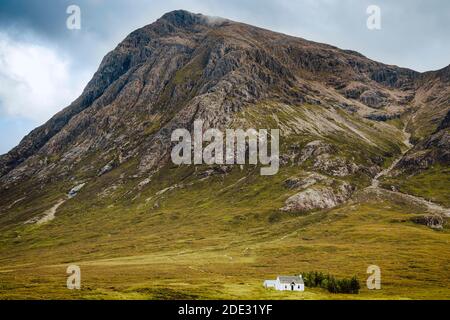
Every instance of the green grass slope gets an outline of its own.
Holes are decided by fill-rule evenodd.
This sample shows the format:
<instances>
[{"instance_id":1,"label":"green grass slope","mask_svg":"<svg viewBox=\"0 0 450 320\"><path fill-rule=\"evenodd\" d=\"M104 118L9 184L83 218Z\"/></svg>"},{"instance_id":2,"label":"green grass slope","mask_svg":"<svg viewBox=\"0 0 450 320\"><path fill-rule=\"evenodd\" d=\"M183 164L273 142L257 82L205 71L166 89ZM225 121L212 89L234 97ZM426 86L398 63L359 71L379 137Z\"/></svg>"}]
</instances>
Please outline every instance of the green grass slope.
<instances>
[{"instance_id":1,"label":"green grass slope","mask_svg":"<svg viewBox=\"0 0 450 320\"><path fill-rule=\"evenodd\" d=\"M445 299L450 296L449 244L450 232L447 226L439 231L414 223L412 218L425 214L424 210L386 194L364 190L370 183L370 177L360 173L338 178L352 182L358 190L352 200L334 209L314 211L306 214L288 213L279 210L287 198L297 192L285 187L284 182L290 177L303 177L312 171L312 163L283 165L277 175L261 177L257 166L234 167L229 173L203 177L205 166L165 166L152 176L149 184L141 185L142 179L134 175L138 163L135 158L100 177L75 176L88 182L77 196L68 200L58 209L55 219L43 225L23 224L26 220L44 211L64 196L74 183L66 180L44 190L35 189L27 195L27 200L14 204L14 197L31 189L28 184L1 195L5 205L0 218L0 298L7 299L246 299ZM305 144L310 141L321 139L337 146L338 155L362 165L378 158L387 159L381 166L387 166L402 148L400 130L387 125L361 121L345 113L334 113L324 107L312 106L281 108L273 103L266 103L257 113L250 108L243 111L243 117L249 126L271 128L275 125L284 129L281 144L282 153L288 151L292 143ZM308 288L302 293L278 292L262 288L263 281L281 274L296 274L316 270L342 277L357 276L363 286L359 295L331 294L322 289ZM382 290L369 291L365 285L367 266L377 264L382 271ZM72 264L81 266L81 290L67 290L66 285L66 267ZM322 127L313 128L306 124L315 122ZM328 129L333 126L344 128L340 131Z\"/></svg>"}]
</instances>

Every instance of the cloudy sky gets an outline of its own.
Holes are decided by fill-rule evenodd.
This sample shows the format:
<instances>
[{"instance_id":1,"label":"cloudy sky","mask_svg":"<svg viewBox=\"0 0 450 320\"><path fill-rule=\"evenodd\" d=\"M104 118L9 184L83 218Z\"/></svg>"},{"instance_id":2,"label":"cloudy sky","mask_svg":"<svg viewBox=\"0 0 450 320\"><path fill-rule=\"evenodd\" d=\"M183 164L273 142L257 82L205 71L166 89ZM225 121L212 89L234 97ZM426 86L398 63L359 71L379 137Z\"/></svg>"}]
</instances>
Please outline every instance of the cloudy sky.
<instances>
[{"instance_id":1,"label":"cloudy sky","mask_svg":"<svg viewBox=\"0 0 450 320\"><path fill-rule=\"evenodd\" d=\"M356 50L375 60L423 71L440 69L450 64L450 1L443 0L240 0L34 0L0 0L0 155L16 145L24 135L37 126L42 124L58 111L65 107L78 96L98 66L103 56L117 45L125 36L138 27L151 23L168 11L184 9L194 12L223 17L320 42L324 42L346 49ZM71 5L77 5L81 10L81 30L71 30L66 27L67 9ZM366 11L370 5L377 5L381 10L381 30L369 30L366 23L369 16Z\"/></svg>"}]
</instances>

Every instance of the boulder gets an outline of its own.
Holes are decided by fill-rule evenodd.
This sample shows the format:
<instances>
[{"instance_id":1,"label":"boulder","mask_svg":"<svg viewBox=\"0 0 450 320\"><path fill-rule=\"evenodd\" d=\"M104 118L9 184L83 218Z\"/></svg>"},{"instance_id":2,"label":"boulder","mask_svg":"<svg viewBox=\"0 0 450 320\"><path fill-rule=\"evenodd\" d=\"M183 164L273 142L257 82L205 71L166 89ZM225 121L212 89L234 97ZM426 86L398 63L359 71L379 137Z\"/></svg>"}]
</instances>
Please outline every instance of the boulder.
<instances>
[{"instance_id":1,"label":"boulder","mask_svg":"<svg viewBox=\"0 0 450 320\"><path fill-rule=\"evenodd\" d=\"M111 161L99 170L98 176L101 176L111 171L114 167L114 162L113 160Z\"/></svg>"},{"instance_id":2,"label":"boulder","mask_svg":"<svg viewBox=\"0 0 450 320\"><path fill-rule=\"evenodd\" d=\"M412 218L411 220L415 223L427 226L433 229L442 229L445 224L446 220L442 216L434 214L435 215L425 215L417 217Z\"/></svg>"},{"instance_id":3,"label":"boulder","mask_svg":"<svg viewBox=\"0 0 450 320\"><path fill-rule=\"evenodd\" d=\"M79 184L71 189L68 193L68 197L71 198L75 197L78 193L86 184L87 183L83 183Z\"/></svg>"},{"instance_id":4,"label":"boulder","mask_svg":"<svg viewBox=\"0 0 450 320\"><path fill-rule=\"evenodd\" d=\"M300 212L302 213L314 210L323 209L328 209L336 207L349 199L355 188L344 181L338 188L334 189L331 187L315 187L300 192L290 197L286 200L285 205L281 210L287 212Z\"/></svg>"}]
</instances>

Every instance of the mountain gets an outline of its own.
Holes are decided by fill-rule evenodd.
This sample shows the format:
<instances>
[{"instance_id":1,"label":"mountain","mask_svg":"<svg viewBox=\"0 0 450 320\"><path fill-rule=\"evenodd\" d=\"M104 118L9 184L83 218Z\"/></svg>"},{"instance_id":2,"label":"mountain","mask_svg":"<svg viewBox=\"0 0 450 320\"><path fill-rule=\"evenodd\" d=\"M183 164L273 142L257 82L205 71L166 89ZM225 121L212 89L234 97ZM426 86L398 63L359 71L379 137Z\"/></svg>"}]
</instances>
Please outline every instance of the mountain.
<instances>
[{"instance_id":1,"label":"mountain","mask_svg":"<svg viewBox=\"0 0 450 320\"><path fill-rule=\"evenodd\" d=\"M412 263L421 264L414 277L431 268L437 276L448 255L434 256L429 249L441 248L449 236L446 220L449 214L449 154L450 66L438 71L422 73L373 61L358 53L220 18L215 18L180 10L167 13L155 22L133 32L106 56L80 97L22 140L19 145L0 158L0 259L10 272L0 273L1 280L14 286L36 276L32 268L44 261L46 275L56 265L76 261L89 269L90 293L82 292L80 298L118 295L141 297L259 297L267 295L258 289L245 290L228 281L243 275L251 283L259 283L271 269L279 273L324 268L326 252L335 265L323 270L365 274L364 263L375 256L355 253L354 264L344 258L364 245L383 258L389 267L405 263L403 252L424 252ZM280 173L271 177L259 176L258 166L174 165L170 162L171 134L177 127L192 130L195 119L203 119L205 128L280 128ZM437 296L443 293L434 287L427 291L414 282L417 293L402 291L393 274L387 274L392 283L387 292L398 297ZM20 291L19 297L36 294L54 297L68 297L64 292L43 293L58 281L50 274L45 285L36 285L34 292ZM112 290L96 277L107 268L117 276ZM214 275L220 288L215 292L202 286L206 275ZM137 277L144 272L154 273L151 281L144 285ZM191 296L181 293L179 282L191 284ZM15 297L6 286L0 289L0 295ZM367 242L367 237L381 240L379 247ZM425 241L408 242L411 236ZM26 274L18 280L14 275L18 272Z\"/></svg>"},{"instance_id":2,"label":"mountain","mask_svg":"<svg viewBox=\"0 0 450 320\"><path fill-rule=\"evenodd\" d=\"M99 69L82 94L73 104L55 116L43 126L33 131L14 149L1 159L3 182L48 171L44 159L61 156L64 162L72 164L92 150L106 151L110 148L129 143L129 147L122 151L122 157L132 156L129 152L142 155L140 170L147 171L152 168L152 159L164 155L164 146L154 146L156 141L167 141L169 128L184 126L191 122L193 116L203 117L213 125L226 124L232 114L240 110L244 105L264 100L273 100L289 103L333 104L338 107L354 110L370 117L387 117L397 116L396 109L412 97L413 79L418 75L413 71L379 64L353 52L343 51L333 47L315 43L224 20L210 21L204 16L179 11L167 14L155 23L133 32L113 51L104 58ZM386 104L387 111L374 112ZM160 148L155 155L147 150ZM146 149L138 153L135 149ZM136 142L133 137L139 137Z\"/></svg>"}]
</instances>

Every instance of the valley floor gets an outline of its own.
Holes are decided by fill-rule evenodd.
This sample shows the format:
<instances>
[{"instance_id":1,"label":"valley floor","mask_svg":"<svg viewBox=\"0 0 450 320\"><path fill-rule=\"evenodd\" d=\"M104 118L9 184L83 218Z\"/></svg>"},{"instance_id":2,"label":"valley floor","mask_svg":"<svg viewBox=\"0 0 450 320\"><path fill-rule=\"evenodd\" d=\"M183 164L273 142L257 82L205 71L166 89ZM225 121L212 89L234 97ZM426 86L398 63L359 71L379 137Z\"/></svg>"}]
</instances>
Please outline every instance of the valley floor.
<instances>
[{"instance_id":1,"label":"valley floor","mask_svg":"<svg viewBox=\"0 0 450 320\"><path fill-rule=\"evenodd\" d=\"M0 298L5 299L248 299L448 299L450 295L450 229L435 230L413 223L410 219L417 209L383 193L374 193L369 190L358 195L358 203L350 203L337 209L300 216L280 216L276 214L261 214L252 211L230 214L229 208L215 208L215 222L205 218L212 208L203 208L204 212L161 212L152 217L153 223L148 225L143 212L124 212L132 223L120 226L115 224L114 217L109 217L108 233L101 236L94 235L95 224L105 225L100 212L84 218L84 227L61 233L61 226L71 220L74 226L78 224L74 217L63 218L51 228L28 230L41 241L28 241L26 234L10 233L2 234L0 262ZM331 294L322 289L305 288L305 292L279 292L263 288L262 284L265 279L271 279L280 274L295 274L315 270L333 274L339 277L357 276L363 288L358 295ZM381 268L382 290L368 290L365 285L367 267L374 264ZM81 266L81 290L68 290L66 269L71 263ZM90 238L90 241L77 241L82 238ZM157 221L164 230L154 225ZM11 249L15 242L17 250Z\"/></svg>"}]
</instances>

